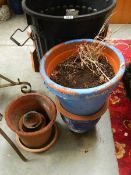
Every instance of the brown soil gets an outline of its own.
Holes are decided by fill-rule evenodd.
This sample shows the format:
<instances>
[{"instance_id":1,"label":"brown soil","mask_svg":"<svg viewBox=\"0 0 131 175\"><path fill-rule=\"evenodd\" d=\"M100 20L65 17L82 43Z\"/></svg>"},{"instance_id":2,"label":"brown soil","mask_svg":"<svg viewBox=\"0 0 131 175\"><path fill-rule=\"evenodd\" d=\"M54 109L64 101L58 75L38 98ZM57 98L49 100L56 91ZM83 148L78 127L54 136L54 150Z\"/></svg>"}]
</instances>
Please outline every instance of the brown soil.
<instances>
[{"instance_id":1,"label":"brown soil","mask_svg":"<svg viewBox=\"0 0 131 175\"><path fill-rule=\"evenodd\" d=\"M81 66L79 56L78 58L74 57L70 57L63 62L56 66L50 77L53 81L63 86L73 88L88 88L95 87L99 85L103 84L108 81L101 73L101 75L97 73L96 68L94 68L94 73L86 66ZM115 76L114 71L112 67L108 62L105 57L101 56L100 55L99 61L102 65L102 71L107 75L109 79L111 79Z\"/></svg>"}]
</instances>

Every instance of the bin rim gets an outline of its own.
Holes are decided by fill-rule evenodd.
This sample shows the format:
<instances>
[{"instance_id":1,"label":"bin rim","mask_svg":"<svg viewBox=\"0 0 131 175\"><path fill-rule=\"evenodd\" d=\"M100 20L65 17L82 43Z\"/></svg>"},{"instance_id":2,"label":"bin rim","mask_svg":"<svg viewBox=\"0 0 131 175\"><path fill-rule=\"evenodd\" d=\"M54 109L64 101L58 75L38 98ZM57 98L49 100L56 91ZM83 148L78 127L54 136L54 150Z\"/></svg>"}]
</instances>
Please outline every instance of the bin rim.
<instances>
[{"instance_id":1,"label":"bin rim","mask_svg":"<svg viewBox=\"0 0 131 175\"><path fill-rule=\"evenodd\" d=\"M97 17L101 16L105 13L107 13L111 11L116 5L116 0L112 0L112 4L108 6L108 7L97 12L91 13L89 14L79 15L75 17L75 16L72 18L67 19L63 18L66 16L56 16L44 14L39 13L34 11L27 7L26 2L27 1L29 0L23 0L22 3L23 10L28 14L32 16L32 15L38 18L43 18L44 16L44 19L57 20L72 20L70 19L79 20L81 18L85 18L89 19L93 18L97 16ZM86 18L89 17L91 18Z\"/></svg>"}]
</instances>

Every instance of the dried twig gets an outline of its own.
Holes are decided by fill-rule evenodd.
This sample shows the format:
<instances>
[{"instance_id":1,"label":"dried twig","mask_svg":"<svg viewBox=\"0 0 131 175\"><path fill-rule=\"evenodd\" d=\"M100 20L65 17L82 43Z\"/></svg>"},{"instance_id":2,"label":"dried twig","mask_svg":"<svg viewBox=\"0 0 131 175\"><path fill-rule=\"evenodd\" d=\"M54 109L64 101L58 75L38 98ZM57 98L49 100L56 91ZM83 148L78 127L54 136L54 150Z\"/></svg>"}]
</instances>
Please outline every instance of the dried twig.
<instances>
[{"instance_id":1,"label":"dried twig","mask_svg":"<svg viewBox=\"0 0 131 175\"><path fill-rule=\"evenodd\" d=\"M98 34L94 39L92 43L85 42L78 47L78 54L80 58L81 64L80 62L81 66L81 67L86 66L87 66L88 69L94 73L100 76L103 75L108 82L111 79L108 77L109 76L105 74L102 69L103 65L103 64L99 62L99 58L104 55L103 52L105 48L105 46L101 43L105 41L107 42L111 40L110 39L112 35L112 34L113 33L109 32L106 38L102 38L101 35L102 33L106 31L106 27L112 15L105 21L105 22L101 28Z\"/></svg>"}]
</instances>

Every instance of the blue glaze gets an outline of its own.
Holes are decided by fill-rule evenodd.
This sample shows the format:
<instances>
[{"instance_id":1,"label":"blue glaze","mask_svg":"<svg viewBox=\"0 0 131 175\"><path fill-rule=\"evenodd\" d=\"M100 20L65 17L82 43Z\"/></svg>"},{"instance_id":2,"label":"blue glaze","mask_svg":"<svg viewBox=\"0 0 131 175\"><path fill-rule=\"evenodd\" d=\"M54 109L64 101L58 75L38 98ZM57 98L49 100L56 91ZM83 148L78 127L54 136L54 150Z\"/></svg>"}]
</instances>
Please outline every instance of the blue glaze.
<instances>
[{"instance_id":1,"label":"blue glaze","mask_svg":"<svg viewBox=\"0 0 131 175\"><path fill-rule=\"evenodd\" d=\"M119 52L116 48L105 43L101 43L113 51L119 57L120 63L120 68L118 72L113 79L112 79L106 83L96 87L85 89L75 89L64 87L54 82L48 77L44 69L46 60L49 57L43 57L45 58L41 60L40 72L44 78L45 83L48 89L52 92L58 97L61 104L65 109L71 113L78 115L90 115L97 112L103 105L106 101L109 94L118 84L120 77L122 77L124 73L125 69L125 63L124 58L120 51ZM76 39L78 40L73 40L65 42L64 44L69 44L74 42L78 43L79 42L86 41L91 42L94 40L90 39ZM45 55L49 55L51 52L52 51L48 51ZM64 88L64 93L61 93L60 90L62 89Z\"/></svg>"},{"instance_id":2,"label":"blue glaze","mask_svg":"<svg viewBox=\"0 0 131 175\"><path fill-rule=\"evenodd\" d=\"M106 101L107 95L109 94L99 94L101 95L94 97L96 98L91 97L93 98L88 99L88 96L83 97L85 96L79 98L74 96L73 97L68 99L69 100L62 99L64 98L58 97L58 98L61 104L64 108L66 110L70 112L71 113L78 115L83 115L81 116L87 115L91 115L99 111L99 109L103 106Z\"/></svg>"},{"instance_id":3,"label":"blue glaze","mask_svg":"<svg viewBox=\"0 0 131 175\"><path fill-rule=\"evenodd\" d=\"M8 0L9 5L15 14L23 14L22 4L22 0Z\"/></svg>"},{"instance_id":4,"label":"blue glaze","mask_svg":"<svg viewBox=\"0 0 131 175\"><path fill-rule=\"evenodd\" d=\"M96 125L100 119L101 118L95 119L97 120L87 121L80 121L72 120L66 117L61 114L61 116L63 120L66 124L70 130L76 133L86 133L87 132L96 126Z\"/></svg>"},{"instance_id":5,"label":"blue glaze","mask_svg":"<svg viewBox=\"0 0 131 175\"><path fill-rule=\"evenodd\" d=\"M83 41L88 41L88 39L72 39L74 40L70 40L63 43L66 44L74 43L75 41L75 43Z\"/></svg>"}]
</instances>

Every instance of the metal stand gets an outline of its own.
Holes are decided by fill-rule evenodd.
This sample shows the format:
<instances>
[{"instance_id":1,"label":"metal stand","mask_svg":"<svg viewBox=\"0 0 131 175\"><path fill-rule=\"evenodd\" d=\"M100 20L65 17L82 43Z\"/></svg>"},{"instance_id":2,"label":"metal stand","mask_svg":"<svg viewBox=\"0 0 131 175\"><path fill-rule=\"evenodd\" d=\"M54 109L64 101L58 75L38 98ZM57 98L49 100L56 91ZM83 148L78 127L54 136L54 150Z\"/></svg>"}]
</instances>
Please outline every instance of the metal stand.
<instances>
[{"instance_id":1,"label":"metal stand","mask_svg":"<svg viewBox=\"0 0 131 175\"><path fill-rule=\"evenodd\" d=\"M0 90L2 88L14 86L19 86L20 84L21 88L21 92L24 93L30 93L32 91L31 86L32 85L28 82L21 82L19 78L18 77L18 81L16 82L15 82L10 79L6 77L1 74L0 73L0 78L3 79L9 83L5 84L0 84Z\"/></svg>"}]
</instances>

